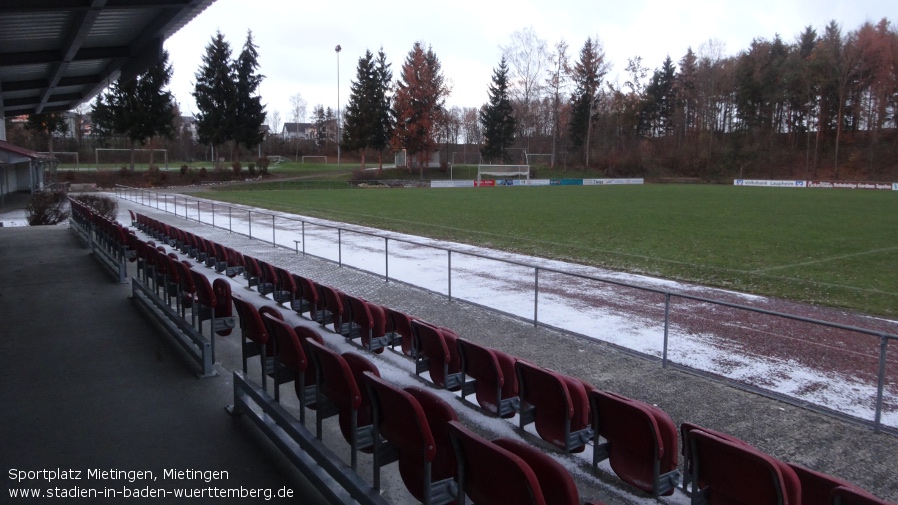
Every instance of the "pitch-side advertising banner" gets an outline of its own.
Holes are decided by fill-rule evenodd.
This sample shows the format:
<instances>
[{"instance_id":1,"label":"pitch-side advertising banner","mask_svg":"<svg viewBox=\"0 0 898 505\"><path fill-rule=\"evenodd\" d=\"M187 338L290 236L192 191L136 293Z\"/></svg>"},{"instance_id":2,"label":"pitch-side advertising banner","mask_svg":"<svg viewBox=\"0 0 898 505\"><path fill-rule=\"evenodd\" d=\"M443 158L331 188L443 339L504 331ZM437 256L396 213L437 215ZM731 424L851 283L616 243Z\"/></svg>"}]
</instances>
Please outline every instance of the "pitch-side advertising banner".
<instances>
[{"instance_id":1,"label":"pitch-side advertising banner","mask_svg":"<svg viewBox=\"0 0 898 505\"><path fill-rule=\"evenodd\" d=\"M740 179L736 179L733 185L740 186L771 187L781 187L802 188L807 187L806 181L794 180L789 181L779 180L760 180Z\"/></svg>"}]
</instances>

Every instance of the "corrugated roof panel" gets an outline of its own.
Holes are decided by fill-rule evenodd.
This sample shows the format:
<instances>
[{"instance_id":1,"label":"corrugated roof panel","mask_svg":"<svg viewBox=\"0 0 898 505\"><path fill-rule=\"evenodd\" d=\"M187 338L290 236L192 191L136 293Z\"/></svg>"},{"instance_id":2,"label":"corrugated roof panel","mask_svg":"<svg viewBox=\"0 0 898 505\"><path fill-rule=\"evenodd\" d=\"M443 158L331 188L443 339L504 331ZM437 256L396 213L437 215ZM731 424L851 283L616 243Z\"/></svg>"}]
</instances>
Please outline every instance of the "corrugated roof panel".
<instances>
[{"instance_id":1,"label":"corrugated roof panel","mask_svg":"<svg viewBox=\"0 0 898 505\"><path fill-rule=\"evenodd\" d=\"M159 9L143 8L132 8L130 9L122 9L104 10L98 17L84 43L84 47L113 46L128 45L147 28L147 24L158 15Z\"/></svg>"}]
</instances>

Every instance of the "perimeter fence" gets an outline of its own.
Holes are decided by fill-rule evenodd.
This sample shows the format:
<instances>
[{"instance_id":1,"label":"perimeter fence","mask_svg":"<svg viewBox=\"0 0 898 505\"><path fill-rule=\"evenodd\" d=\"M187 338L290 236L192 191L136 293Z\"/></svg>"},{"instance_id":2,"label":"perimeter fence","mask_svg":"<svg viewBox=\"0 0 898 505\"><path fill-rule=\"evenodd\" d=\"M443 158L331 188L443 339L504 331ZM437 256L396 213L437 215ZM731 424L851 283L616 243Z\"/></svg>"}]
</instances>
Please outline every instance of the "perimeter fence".
<instances>
[{"instance_id":1,"label":"perimeter fence","mask_svg":"<svg viewBox=\"0 0 898 505\"><path fill-rule=\"evenodd\" d=\"M480 248L450 247L369 229L176 194L119 186L114 191L121 198L183 218L336 264L381 276L387 282L398 282L497 311L545 327L586 338L600 340L627 352L659 361L662 367L671 367L728 382L735 386L898 436L898 358L888 356L888 346L898 340L898 322L813 307L804 315L746 305L762 298L720 291L719 300L690 293L681 286L646 277L643 284L635 284L631 277L600 277L583 272L589 268L549 261L524 262L497 251L485 255Z\"/></svg>"}]
</instances>

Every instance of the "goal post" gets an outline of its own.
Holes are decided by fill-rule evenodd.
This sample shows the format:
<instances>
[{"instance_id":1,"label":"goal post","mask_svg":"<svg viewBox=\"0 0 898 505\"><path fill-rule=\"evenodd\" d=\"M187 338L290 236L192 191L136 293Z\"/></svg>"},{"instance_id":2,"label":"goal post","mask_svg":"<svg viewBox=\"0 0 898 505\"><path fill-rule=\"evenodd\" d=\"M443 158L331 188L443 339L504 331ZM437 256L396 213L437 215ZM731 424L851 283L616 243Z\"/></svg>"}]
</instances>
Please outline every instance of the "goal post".
<instances>
[{"instance_id":1,"label":"goal post","mask_svg":"<svg viewBox=\"0 0 898 505\"><path fill-rule=\"evenodd\" d=\"M527 153L526 156L527 164L532 166L553 167L554 165L554 154L531 154Z\"/></svg>"},{"instance_id":2,"label":"goal post","mask_svg":"<svg viewBox=\"0 0 898 505\"><path fill-rule=\"evenodd\" d=\"M301 163L321 163L328 164L327 156L315 155L309 155L307 156L305 155L301 157Z\"/></svg>"},{"instance_id":3,"label":"goal post","mask_svg":"<svg viewBox=\"0 0 898 505\"><path fill-rule=\"evenodd\" d=\"M478 166L477 182L481 181L482 175L490 175L502 178L516 177L520 178L522 177L529 181L530 176L530 165L502 165L480 164Z\"/></svg>"},{"instance_id":4,"label":"goal post","mask_svg":"<svg viewBox=\"0 0 898 505\"><path fill-rule=\"evenodd\" d=\"M103 156L103 164L116 164L131 163L131 151L138 154L135 158L135 164L149 164L150 158L149 153L162 153L163 157L164 169L169 170L167 150L162 148L154 149L104 148L95 148L95 166L97 170L101 170L101 153ZM153 163L158 165L158 160L154 157Z\"/></svg>"},{"instance_id":5,"label":"goal post","mask_svg":"<svg viewBox=\"0 0 898 505\"><path fill-rule=\"evenodd\" d=\"M55 151L52 154L59 162L57 169L69 169L80 170L79 153L77 152ZM39 152L38 154L46 155L48 156L52 153L46 152Z\"/></svg>"}]
</instances>

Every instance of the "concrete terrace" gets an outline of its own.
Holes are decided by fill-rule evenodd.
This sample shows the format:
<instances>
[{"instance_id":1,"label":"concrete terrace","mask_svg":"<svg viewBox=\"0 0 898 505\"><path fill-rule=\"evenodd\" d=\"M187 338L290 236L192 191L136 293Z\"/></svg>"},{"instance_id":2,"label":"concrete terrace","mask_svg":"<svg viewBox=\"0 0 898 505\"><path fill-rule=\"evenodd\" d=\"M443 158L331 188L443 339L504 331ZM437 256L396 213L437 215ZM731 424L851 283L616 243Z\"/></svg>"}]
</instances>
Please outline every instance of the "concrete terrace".
<instances>
[{"instance_id":1,"label":"concrete terrace","mask_svg":"<svg viewBox=\"0 0 898 505\"><path fill-rule=\"evenodd\" d=\"M0 424L5 440L0 460L4 469L80 468L229 470L230 477L219 487L293 488L305 503L315 503L314 492L252 425L227 415L222 407L231 401L230 372L240 368L239 335L217 339L220 377L198 380L177 347L127 298L131 287L113 283L69 229L53 228L0 228L2 351L0 355L0 377L4 386L0 399ZM494 347L593 383L596 387L657 404L678 423L689 421L738 436L773 456L849 480L889 501L898 502L898 481L893 472L898 452L898 438L680 371L661 368L658 363L624 353L602 343L569 336L401 284L384 282L382 278L307 257L120 199L120 220L130 225L129 208L334 287L453 329L462 337ZM573 472L583 501L596 498L609 503L642 503L653 500L618 481L605 462L596 473L585 458L556 455ZM508 421L489 421L457 400L452 402L464 422L489 435L514 433ZM407 370L403 380L414 382L411 363L388 352L373 359L379 367ZM395 482L387 482L385 497L396 503L407 502ZM342 337L322 331L329 344L349 350ZM329 433L324 436L337 450L346 445L341 436ZM360 475L370 480L370 458L363 454ZM234 295L274 304L256 294L243 290ZM665 503L688 503L679 491ZM20 487L6 478L6 487Z\"/></svg>"}]
</instances>

